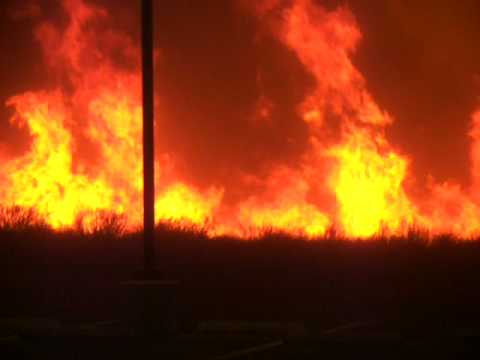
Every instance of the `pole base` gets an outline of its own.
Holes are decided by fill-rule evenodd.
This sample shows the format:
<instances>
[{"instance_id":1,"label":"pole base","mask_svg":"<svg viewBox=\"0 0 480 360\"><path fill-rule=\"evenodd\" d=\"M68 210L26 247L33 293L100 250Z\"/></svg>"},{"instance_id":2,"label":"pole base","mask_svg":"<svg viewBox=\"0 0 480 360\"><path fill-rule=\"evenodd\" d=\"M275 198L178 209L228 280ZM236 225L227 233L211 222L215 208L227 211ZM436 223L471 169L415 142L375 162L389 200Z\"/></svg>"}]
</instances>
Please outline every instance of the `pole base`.
<instances>
[{"instance_id":1,"label":"pole base","mask_svg":"<svg viewBox=\"0 0 480 360\"><path fill-rule=\"evenodd\" d=\"M147 276L137 280L127 281L123 283L126 288L128 299L128 308L126 312L129 316L129 321L135 333L144 336L159 336L172 335L177 332L178 327L176 316L176 294L179 283L175 281L158 280L158 276L156 280L151 271Z\"/></svg>"}]
</instances>

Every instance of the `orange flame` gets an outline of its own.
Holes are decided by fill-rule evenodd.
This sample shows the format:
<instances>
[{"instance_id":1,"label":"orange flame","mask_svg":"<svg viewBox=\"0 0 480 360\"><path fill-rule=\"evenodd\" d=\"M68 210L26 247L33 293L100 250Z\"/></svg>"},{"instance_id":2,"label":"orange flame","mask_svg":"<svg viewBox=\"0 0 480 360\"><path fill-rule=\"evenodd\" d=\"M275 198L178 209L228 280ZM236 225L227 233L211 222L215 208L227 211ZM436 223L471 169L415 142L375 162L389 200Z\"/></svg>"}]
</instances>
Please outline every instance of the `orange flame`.
<instances>
[{"instance_id":1,"label":"orange flame","mask_svg":"<svg viewBox=\"0 0 480 360\"><path fill-rule=\"evenodd\" d=\"M406 192L405 183L409 176L409 159L392 146L385 135L385 130L394 120L376 104L366 87L366 81L350 60L362 36L351 11L344 6L330 12L308 0L297 0L284 9L281 1L271 0L254 3L259 22L273 18L272 31L284 45L291 49L316 81L316 86L297 110L310 131L309 146L296 167L278 166L265 177L245 176L244 183L253 182L263 189L234 205L224 203L225 189L217 185L201 191L176 175L174 156L165 154L157 159L156 196L157 221L170 220L198 225L210 224L210 234L231 234L246 236L263 228L315 236L324 234L332 226L347 236L365 238L380 232L394 234L406 231L409 226L420 225L433 233L450 232L466 237L477 234L480 216L479 197L475 193L480 181L480 111L472 117L472 185L470 192L453 183L437 184L431 180L427 200L414 199ZM127 215L129 227L140 226L142 217L141 102L138 49L129 37L109 31L95 32L93 24L108 20L108 12L78 0L66 0L62 3L69 18L67 29L62 31L48 22L39 26L34 33L43 48L47 68L59 79L55 90L30 92L12 97L7 104L15 109L11 125L28 128L32 143L27 153L3 163L0 196L1 204L35 208L53 228L72 227L81 216L101 210ZM261 98L259 115L271 121L270 113L276 104ZM338 121L339 136L329 137L326 126L329 121ZM116 51L128 66L118 66L109 54Z\"/></svg>"}]
</instances>

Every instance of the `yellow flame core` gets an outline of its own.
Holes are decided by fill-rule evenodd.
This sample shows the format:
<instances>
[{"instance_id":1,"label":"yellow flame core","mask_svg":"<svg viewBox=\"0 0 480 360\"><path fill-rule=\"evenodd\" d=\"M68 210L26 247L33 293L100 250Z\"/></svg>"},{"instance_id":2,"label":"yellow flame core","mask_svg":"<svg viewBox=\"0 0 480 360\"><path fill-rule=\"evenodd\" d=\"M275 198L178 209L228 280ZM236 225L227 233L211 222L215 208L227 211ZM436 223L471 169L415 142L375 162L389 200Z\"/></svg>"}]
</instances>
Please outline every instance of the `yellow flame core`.
<instances>
[{"instance_id":1,"label":"yellow flame core","mask_svg":"<svg viewBox=\"0 0 480 360\"><path fill-rule=\"evenodd\" d=\"M338 168L332 175L329 181L330 186L337 196L339 202L341 225L347 235L365 237L373 235L383 228L394 230L399 229L404 225L412 222L411 206L402 188L402 182L406 175L407 165L406 161L398 155L390 151L381 155L376 145L369 137L368 133L357 132L348 137L346 144L330 149L330 153L338 162Z\"/></svg>"},{"instance_id":2,"label":"yellow flame core","mask_svg":"<svg viewBox=\"0 0 480 360\"><path fill-rule=\"evenodd\" d=\"M22 96L13 98L9 102L15 105L17 110L17 121L29 127L32 137L31 150L23 157L15 160L7 164L6 171L10 175L8 189L3 195L4 203L17 205L36 209L55 228L73 225L78 214L86 210L91 211L111 206L112 189L100 180L90 179L83 175L72 174L72 161L71 150L72 142L70 133L64 126L65 116L65 108L52 106L52 95L28 93ZM60 95L54 93L53 98L57 99Z\"/></svg>"}]
</instances>

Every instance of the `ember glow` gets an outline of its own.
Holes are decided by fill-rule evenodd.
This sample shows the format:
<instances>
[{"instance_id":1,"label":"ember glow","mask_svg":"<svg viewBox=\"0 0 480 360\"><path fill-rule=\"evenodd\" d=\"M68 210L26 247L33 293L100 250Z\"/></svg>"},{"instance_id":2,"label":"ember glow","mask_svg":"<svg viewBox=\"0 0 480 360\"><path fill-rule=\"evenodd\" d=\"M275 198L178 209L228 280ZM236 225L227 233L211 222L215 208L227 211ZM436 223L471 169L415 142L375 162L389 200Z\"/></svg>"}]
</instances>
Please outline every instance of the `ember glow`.
<instances>
[{"instance_id":1,"label":"ember glow","mask_svg":"<svg viewBox=\"0 0 480 360\"><path fill-rule=\"evenodd\" d=\"M428 230L433 234L451 232L463 237L476 236L480 225L480 197L476 194L480 185L480 111L472 115L470 136L465 136L471 144L471 188L465 188L452 182L440 183L430 178L427 195L417 198L407 191L406 184L413 176L409 170L412 158L393 145L386 136L386 129L396 120L379 107L367 89L365 78L351 61L362 39L362 33L350 8L325 9L312 0L294 0L287 7L279 1L260 1L248 7L258 23L264 24L283 46L289 49L316 82L296 111L308 130L308 144L297 163L274 164L266 176L244 173L238 184L255 190L234 203L225 201L229 190L219 181L207 187L199 187L184 179L177 169L175 153L166 152L156 158L156 221L170 221L207 227L211 235L228 234L247 237L266 228L315 237L331 229L350 237L366 238L376 234L402 234L415 225ZM66 30L44 21L34 28L33 34L43 50L45 67L56 81L55 86L12 96L6 104L16 112L10 120L12 126L27 129L31 137L30 147L25 153L2 162L0 200L2 205L34 208L55 229L74 227L82 218L86 227L96 212L106 211L126 216L130 229L142 224L141 96L138 40L105 28L101 32L91 24L108 24L111 19L106 10L80 0L63 0L63 9L69 20ZM271 123L276 104L261 96L256 113L258 121ZM117 52L130 66L119 66L109 55ZM164 121L176 121L158 116L155 124L161 133ZM339 132L332 136L328 125L335 122Z\"/></svg>"}]
</instances>

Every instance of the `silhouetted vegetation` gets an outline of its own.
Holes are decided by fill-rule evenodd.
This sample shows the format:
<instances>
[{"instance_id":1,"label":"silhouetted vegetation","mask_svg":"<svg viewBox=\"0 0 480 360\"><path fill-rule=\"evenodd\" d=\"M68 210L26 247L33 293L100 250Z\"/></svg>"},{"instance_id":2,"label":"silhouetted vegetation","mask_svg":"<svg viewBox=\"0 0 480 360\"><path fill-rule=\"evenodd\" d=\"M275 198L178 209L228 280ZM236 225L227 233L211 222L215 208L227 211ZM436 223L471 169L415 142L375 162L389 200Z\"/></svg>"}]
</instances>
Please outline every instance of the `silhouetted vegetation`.
<instances>
[{"instance_id":1,"label":"silhouetted vegetation","mask_svg":"<svg viewBox=\"0 0 480 360\"><path fill-rule=\"evenodd\" d=\"M10 207L0 207L0 230L5 233L14 233L37 232L44 232L50 230L48 224L38 215L34 209L30 209L17 206L12 206Z\"/></svg>"},{"instance_id":2,"label":"silhouetted vegetation","mask_svg":"<svg viewBox=\"0 0 480 360\"><path fill-rule=\"evenodd\" d=\"M449 234L432 237L420 230L413 230L405 236L376 236L368 240L348 240L332 231L318 239L311 240L267 229L259 236L248 241L227 237L210 238L205 228L162 222L156 228L157 266L165 278L179 280L178 299L179 317L191 324L204 320L304 321L314 326L328 326L350 321L398 319L407 331L440 331L454 327L471 327L479 321L480 239L463 240ZM65 319L109 319L121 317L127 302L121 282L130 279L142 266L142 231L126 232L124 218L107 214L99 214L94 226L87 229L80 227L73 230L52 230L32 212L13 209L0 211L0 253L3 270L1 274L0 316L48 316Z\"/></svg>"}]
</instances>

